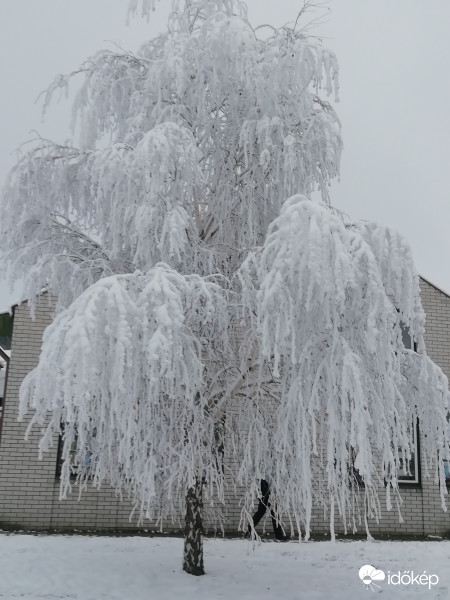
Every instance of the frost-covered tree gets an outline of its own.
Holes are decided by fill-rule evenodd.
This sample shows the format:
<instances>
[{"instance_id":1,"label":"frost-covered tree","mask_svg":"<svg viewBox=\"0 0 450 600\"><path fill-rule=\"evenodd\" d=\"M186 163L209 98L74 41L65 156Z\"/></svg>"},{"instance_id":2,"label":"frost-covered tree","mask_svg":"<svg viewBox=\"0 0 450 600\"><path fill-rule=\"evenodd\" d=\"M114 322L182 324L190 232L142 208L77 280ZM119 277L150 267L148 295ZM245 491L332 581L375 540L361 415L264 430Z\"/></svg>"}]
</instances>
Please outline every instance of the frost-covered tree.
<instances>
[{"instance_id":1,"label":"frost-covered tree","mask_svg":"<svg viewBox=\"0 0 450 600\"><path fill-rule=\"evenodd\" d=\"M385 489L388 506L400 502L397 475L399 461L411 454L411 424L419 418L424 437L421 449L427 469L436 468L444 506L443 458L449 458L448 382L427 356L423 339L424 321L416 275L408 247L398 234L378 225L346 222L329 204L328 184L338 174L341 149L340 123L332 107L319 94L338 94L337 65L334 55L296 26L276 30L253 28L247 19L246 5L238 0L187 0L174 4L166 33L144 44L137 54L102 51L81 66L85 78L74 104L75 140L73 147L42 140L12 169L3 196L1 229L4 258L16 278L25 275L26 294L31 300L48 288L57 300L56 318L45 334L40 362L21 387L21 413L33 412L31 424L46 424L40 450L46 451L57 433L63 431L64 445L61 496L71 489L69 452L76 440L75 464L80 487L105 482L134 499L137 516L161 522L186 510L186 536L183 567L188 573L203 574L202 502L223 503L226 484L244 488L241 527L245 527L260 491L260 480L269 476L279 518L288 517L291 529L307 538L313 504L328 507L332 532L336 515L352 528L379 514L379 489ZM56 90L67 87L70 77L59 77L48 91L46 106ZM418 352L403 347L402 328L407 328ZM322 201L309 199L318 188Z\"/></svg>"}]
</instances>

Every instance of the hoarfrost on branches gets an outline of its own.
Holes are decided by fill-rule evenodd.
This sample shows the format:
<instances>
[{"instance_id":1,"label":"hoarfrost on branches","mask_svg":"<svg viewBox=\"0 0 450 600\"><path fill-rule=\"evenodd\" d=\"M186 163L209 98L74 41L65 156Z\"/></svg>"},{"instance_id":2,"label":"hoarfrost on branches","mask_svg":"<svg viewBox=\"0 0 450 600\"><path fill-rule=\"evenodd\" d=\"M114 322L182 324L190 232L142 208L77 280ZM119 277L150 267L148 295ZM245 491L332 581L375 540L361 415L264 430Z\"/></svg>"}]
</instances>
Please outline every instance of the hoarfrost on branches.
<instances>
[{"instance_id":1,"label":"hoarfrost on branches","mask_svg":"<svg viewBox=\"0 0 450 600\"><path fill-rule=\"evenodd\" d=\"M328 507L332 531L336 514L353 529L380 513L379 489L387 482L386 498L400 503L397 472L401 457L411 456L411 426L417 418L425 435L421 448L428 470L436 466L444 505L443 459L449 458L448 383L441 371L427 358L423 339L424 316L410 250L399 234L373 223L346 223L329 204L328 185L338 174L342 146L339 121L331 105L321 97L321 89L338 97L338 66L333 54L295 28L285 27L262 39L248 21L245 4L236 0L195 0L175 3L166 33L144 44L137 54L102 51L81 66L85 78L74 104L74 142L72 148L41 140L12 170L4 190L1 227L3 255L16 277L26 272L26 292L31 301L46 287L56 296L57 317L46 333L39 365L26 379L21 390L21 413L33 412L32 424L51 419L40 447L43 452L64 423L62 496L70 489L70 446L77 440L75 462L81 485L107 483L133 496L139 516L159 520L180 514L180 499L189 492L196 519L201 502L192 491L201 488L207 501L223 502L225 483L244 486L242 527L260 493L259 480L270 478L279 516L288 515L296 529L308 535L313 504ZM46 105L55 91L66 86L69 78L58 78L47 94ZM402 327L408 330L417 352L403 346ZM323 202L309 200L314 189L320 191ZM144 15L155 2L143 2Z\"/></svg>"},{"instance_id":2,"label":"hoarfrost on branches","mask_svg":"<svg viewBox=\"0 0 450 600\"><path fill-rule=\"evenodd\" d=\"M281 513L301 515L308 536L313 500L338 511L339 515L356 527L354 508L355 495L362 494L367 515L379 517L380 509L376 489L388 483L387 498L389 506L391 488L399 506L398 480L399 448L404 448L409 458L411 450L411 427L419 418L421 430L425 435L425 459L444 477L439 458L448 455L448 384L446 378L425 354L423 337L424 317L420 302L418 281L408 247L397 233L373 224L347 225L325 205L296 194L284 204L279 215L270 226L264 245L246 259L240 272L247 312L265 370L272 373L272 392L279 401L275 422L269 430L263 421L246 444L255 444L256 437L268 436L269 444L256 443L267 454L255 468L263 475L268 460ZM406 325L418 351L404 348L402 330ZM325 488L315 487L312 481L324 475ZM262 411L258 405L250 409L255 420ZM359 489L355 472L365 486ZM441 486L443 507L446 487ZM244 403L241 410L248 413L248 407ZM433 388L432 400L427 390Z\"/></svg>"},{"instance_id":3,"label":"hoarfrost on branches","mask_svg":"<svg viewBox=\"0 0 450 600\"><path fill-rule=\"evenodd\" d=\"M81 68L86 77L75 102L74 115L80 147L68 147L46 142L27 154L11 172L5 191L6 222L1 227L9 233L10 259L16 271L28 273L26 294L33 298L50 280L60 307L66 306L99 277L147 269L162 260L186 272L222 272L229 276L236 272L247 249L263 243L269 223L276 217L284 201L294 193L311 193L317 184L327 199L327 183L338 174L341 145L339 122L332 107L318 98L318 87L323 79L330 94L337 76L337 64L333 55L315 42L283 28L267 40L259 40L247 20L232 11L242 12L241 2L204 2L190 3L170 17L171 32L144 44L137 55L100 52ZM62 86L60 76L51 90Z\"/></svg>"},{"instance_id":4,"label":"hoarfrost on branches","mask_svg":"<svg viewBox=\"0 0 450 600\"><path fill-rule=\"evenodd\" d=\"M207 419L205 413L215 411L208 403L208 367L201 362L202 347L209 346L209 361L227 348L227 306L222 288L213 281L207 281L196 275L183 276L163 264L158 264L146 274L138 273L108 277L89 287L67 310L60 313L45 334L40 365L25 380L22 389L22 410L30 403L36 409L30 427L35 423L43 424L50 408L53 416L40 446L41 451L47 450L52 441L52 433L58 431L64 422L63 481L61 492L64 498L71 487L70 479L71 469L70 450L76 445L75 463L78 467L79 480L85 484L90 476L98 486L105 478L119 490L125 489L133 494L141 519L145 516L160 519L164 516L179 513L180 492L192 485L198 472L206 472L211 495L221 493L221 475L217 471L222 461L216 456L214 413ZM162 515L154 512L159 507L150 501L162 497L168 499Z\"/></svg>"}]
</instances>

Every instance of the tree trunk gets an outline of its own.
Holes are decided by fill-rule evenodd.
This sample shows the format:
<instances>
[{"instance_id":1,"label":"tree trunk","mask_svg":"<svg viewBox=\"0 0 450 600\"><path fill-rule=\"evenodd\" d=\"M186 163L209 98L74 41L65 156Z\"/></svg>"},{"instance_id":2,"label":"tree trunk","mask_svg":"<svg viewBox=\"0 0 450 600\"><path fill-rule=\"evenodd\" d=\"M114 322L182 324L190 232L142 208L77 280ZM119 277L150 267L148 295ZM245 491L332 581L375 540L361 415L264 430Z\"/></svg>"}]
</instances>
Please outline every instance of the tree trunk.
<instances>
[{"instance_id":1,"label":"tree trunk","mask_svg":"<svg viewBox=\"0 0 450 600\"><path fill-rule=\"evenodd\" d=\"M183 562L183 570L189 574L198 576L204 575L203 550L203 535L202 512L203 508L202 499L202 483L200 478L197 478L195 486L188 489L186 497L185 536Z\"/></svg>"}]
</instances>

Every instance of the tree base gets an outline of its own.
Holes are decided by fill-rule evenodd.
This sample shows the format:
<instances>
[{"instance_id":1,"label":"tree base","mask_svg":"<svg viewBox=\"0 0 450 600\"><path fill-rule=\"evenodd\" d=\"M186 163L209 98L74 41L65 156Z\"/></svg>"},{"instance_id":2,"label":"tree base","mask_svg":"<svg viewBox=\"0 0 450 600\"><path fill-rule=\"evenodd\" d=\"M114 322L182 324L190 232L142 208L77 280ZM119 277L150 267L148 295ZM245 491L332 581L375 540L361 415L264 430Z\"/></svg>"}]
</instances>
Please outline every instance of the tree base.
<instances>
[{"instance_id":1,"label":"tree base","mask_svg":"<svg viewBox=\"0 0 450 600\"><path fill-rule=\"evenodd\" d=\"M183 563L183 570L187 573L196 576L204 575L203 548L203 535L202 512L203 507L202 500L202 485L201 481L197 480L195 486L189 489L186 496L185 538L184 544Z\"/></svg>"}]
</instances>

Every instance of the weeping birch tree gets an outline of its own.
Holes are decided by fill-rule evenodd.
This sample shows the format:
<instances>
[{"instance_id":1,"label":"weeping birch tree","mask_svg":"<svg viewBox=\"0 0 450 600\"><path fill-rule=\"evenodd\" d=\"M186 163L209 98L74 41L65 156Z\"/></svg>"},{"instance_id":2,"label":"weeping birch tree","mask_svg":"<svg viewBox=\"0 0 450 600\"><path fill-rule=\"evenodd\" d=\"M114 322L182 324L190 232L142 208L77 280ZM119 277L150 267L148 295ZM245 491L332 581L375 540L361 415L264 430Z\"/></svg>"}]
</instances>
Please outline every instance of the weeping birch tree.
<instances>
[{"instance_id":1,"label":"weeping birch tree","mask_svg":"<svg viewBox=\"0 0 450 600\"><path fill-rule=\"evenodd\" d=\"M183 567L189 574L203 574L202 503L225 502L226 484L243 488L241 527L245 529L260 491L260 480L270 477L278 518L287 520L291 533L308 539L313 506L326 507L332 534L336 518L352 530L380 515L380 494L390 507L401 502L397 474L399 463L411 455L411 423L421 421L423 464L439 478L443 508L445 492L443 460L449 458L448 381L426 355L419 286L409 247L397 233L377 224L348 222L330 205L329 184L338 174L342 144L339 120L327 97L338 94L338 68L335 56L300 28L301 18L292 27L256 29L249 23L245 4L238 0L188 0L174 3L166 33L144 44L137 53L103 51L90 58L75 74L55 79L44 104L73 77L84 77L74 104L74 140L72 147L40 139L11 172L3 193L1 231L3 258L15 277L25 276L26 295L32 300L46 287L56 299L56 317L45 333L39 364L21 387L21 415L31 414L30 426L46 424L39 450L46 452L58 432L64 439L61 498L71 490L71 469L75 464L79 486L108 484L133 499L136 517L162 523L186 513L186 532ZM401 329L407 328L417 351L404 348ZM76 457L68 460L76 440ZM310 199L318 189L322 200Z\"/></svg>"}]
</instances>

